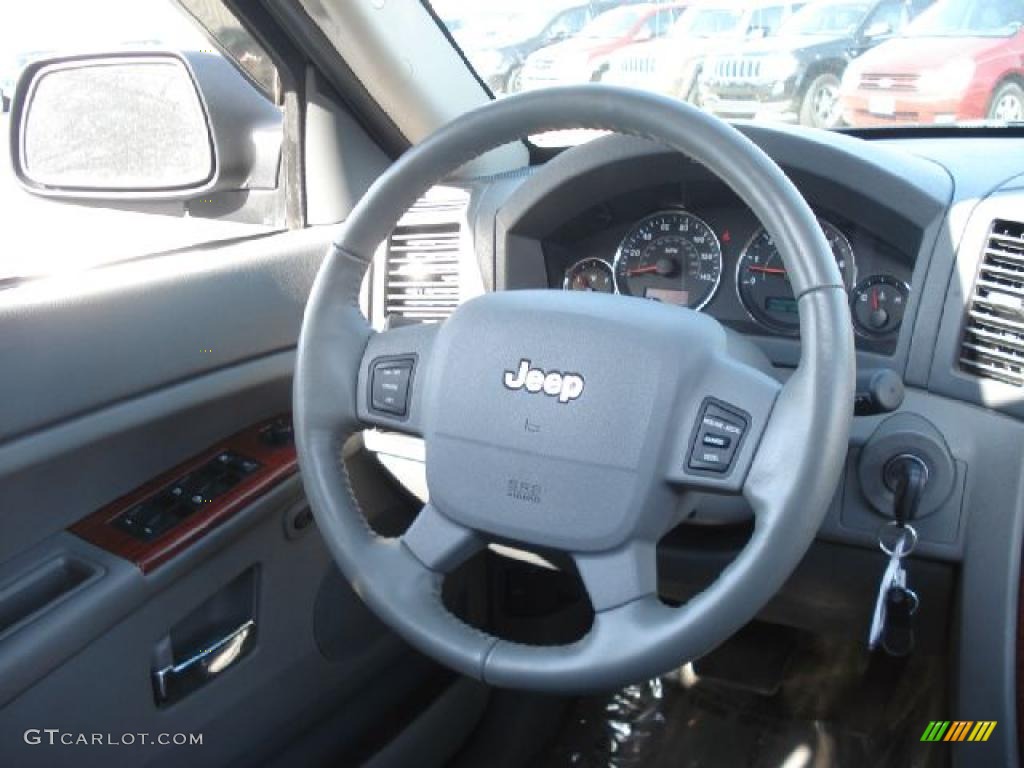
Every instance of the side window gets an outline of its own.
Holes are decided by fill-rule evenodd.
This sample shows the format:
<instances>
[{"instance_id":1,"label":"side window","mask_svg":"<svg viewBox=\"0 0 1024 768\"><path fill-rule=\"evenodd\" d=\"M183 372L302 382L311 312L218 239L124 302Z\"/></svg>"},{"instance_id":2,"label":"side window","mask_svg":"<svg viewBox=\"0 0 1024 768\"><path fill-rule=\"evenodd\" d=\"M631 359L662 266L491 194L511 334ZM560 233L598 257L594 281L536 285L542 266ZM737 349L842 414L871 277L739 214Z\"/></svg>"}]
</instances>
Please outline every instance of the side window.
<instances>
[{"instance_id":1,"label":"side window","mask_svg":"<svg viewBox=\"0 0 1024 768\"><path fill-rule=\"evenodd\" d=\"M635 36L635 40L645 40L660 37L667 33L678 16L678 12L674 9L663 9L649 15L645 20L642 26L637 32Z\"/></svg>"},{"instance_id":2,"label":"side window","mask_svg":"<svg viewBox=\"0 0 1024 768\"><path fill-rule=\"evenodd\" d=\"M759 30L763 30L764 37L773 35L782 21L784 8L781 6L772 6L755 10L752 15L748 31Z\"/></svg>"},{"instance_id":3,"label":"side window","mask_svg":"<svg viewBox=\"0 0 1024 768\"><path fill-rule=\"evenodd\" d=\"M543 34L544 39L553 40L569 37L580 31L590 18L586 7L569 9L557 15L548 25Z\"/></svg>"},{"instance_id":4,"label":"side window","mask_svg":"<svg viewBox=\"0 0 1024 768\"><path fill-rule=\"evenodd\" d=\"M667 33L671 28L680 15L680 10L671 8L659 11L657 15L655 35L659 37Z\"/></svg>"},{"instance_id":5,"label":"side window","mask_svg":"<svg viewBox=\"0 0 1024 768\"><path fill-rule=\"evenodd\" d=\"M864 28L869 37L887 37L901 30L908 20L906 0L888 0L879 5L869 17Z\"/></svg>"},{"instance_id":6,"label":"side window","mask_svg":"<svg viewBox=\"0 0 1024 768\"><path fill-rule=\"evenodd\" d=\"M0 199L4 207L4 246L0 251L0 280L52 274L217 242L266 234L285 228L284 185L280 184L284 123L275 64L219 0L103 0L49 0L45 3L27 3L4 20L8 34L0 38L0 79L5 107L22 72L29 86L0 117L0 134L12 130L20 137L17 153L0 148ZM68 232L75 232L74 244L67 243Z\"/></svg>"}]
</instances>

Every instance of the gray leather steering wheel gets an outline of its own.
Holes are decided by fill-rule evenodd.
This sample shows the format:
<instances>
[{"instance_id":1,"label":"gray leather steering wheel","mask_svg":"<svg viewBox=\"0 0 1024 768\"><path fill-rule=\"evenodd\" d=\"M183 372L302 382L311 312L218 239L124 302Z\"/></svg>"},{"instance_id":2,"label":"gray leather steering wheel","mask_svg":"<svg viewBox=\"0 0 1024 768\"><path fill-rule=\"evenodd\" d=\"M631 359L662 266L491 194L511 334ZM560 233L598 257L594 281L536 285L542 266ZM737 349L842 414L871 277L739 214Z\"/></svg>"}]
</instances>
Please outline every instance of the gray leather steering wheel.
<instances>
[{"instance_id":1,"label":"gray leather steering wheel","mask_svg":"<svg viewBox=\"0 0 1024 768\"><path fill-rule=\"evenodd\" d=\"M294 426L304 486L323 535L349 582L381 619L422 652L469 676L500 686L565 692L601 690L653 676L706 653L746 623L777 592L809 547L833 496L846 455L854 392L855 354L847 298L835 260L810 208L778 166L740 132L686 104L628 89L588 85L532 92L496 101L461 117L407 152L372 186L343 225L317 276L305 313L294 381ZM361 282L375 249L417 197L475 156L528 134L575 128L602 129L656 140L700 162L727 184L759 218L778 245L799 303L802 348L799 365L784 385L738 355L723 327L708 315L652 302L605 295L540 290L492 293L465 303L445 322L373 333L357 304ZM464 624L441 605L443 575L489 541L515 542L527 549L560 550L573 558L596 614L589 634L568 646L527 646L500 639ZM754 510L754 533L745 548L709 587L681 607L669 607L656 597L656 543L678 521L674 502L682 488L742 494ZM424 437L429 501L403 536L387 540L370 531L353 496L339 455L346 437L371 425ZM406 414L388 414L372 407L371 372L404 369L413 364ZM704 431L722 424L735 441L727 472L699 467Z\"/></svg>"}]
</instances>

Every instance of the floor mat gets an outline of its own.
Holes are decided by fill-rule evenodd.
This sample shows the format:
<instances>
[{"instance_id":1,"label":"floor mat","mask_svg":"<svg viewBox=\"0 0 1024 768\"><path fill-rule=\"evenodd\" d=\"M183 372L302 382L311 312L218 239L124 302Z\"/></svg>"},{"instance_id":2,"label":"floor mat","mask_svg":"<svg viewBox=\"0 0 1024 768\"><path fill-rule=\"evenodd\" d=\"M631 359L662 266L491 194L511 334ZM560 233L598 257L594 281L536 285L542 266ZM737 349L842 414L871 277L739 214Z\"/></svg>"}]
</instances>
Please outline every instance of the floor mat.
<instances>
[{"instance_id":1,"label":"floor mat","mask_svg":"<svg viewBox=\"0 0 1024 768\"><path fill-rule=\"evenodd\" d=\"M621 690L609 696L580 699L574 707L543 768L777 768L818 768L880 766L927 768L948 764L948 750L919 740L929 720L945 717L945 659L932 656L914 656L900 660L866 652L859 644L809 637L802 639L787 668L778 691L768 697L716 681L698 678L690 666L664 677Z\"/></svg>"}]
</instances>

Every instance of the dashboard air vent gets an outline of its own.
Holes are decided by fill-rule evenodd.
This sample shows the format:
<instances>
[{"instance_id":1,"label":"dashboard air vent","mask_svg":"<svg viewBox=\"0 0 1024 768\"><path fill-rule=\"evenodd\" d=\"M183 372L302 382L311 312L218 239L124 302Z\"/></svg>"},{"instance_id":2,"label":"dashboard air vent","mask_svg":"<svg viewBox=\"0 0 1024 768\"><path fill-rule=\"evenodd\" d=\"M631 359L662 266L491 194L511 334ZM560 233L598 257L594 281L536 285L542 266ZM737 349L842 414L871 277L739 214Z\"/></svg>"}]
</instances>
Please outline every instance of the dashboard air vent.
<instances>
[{"instance_id":1,"label":"dashboard air vent","mask_svg":"<svg viewBox=\"0 0 1024 768\"><path fill-rule=\"evenodd\" d=\"M961 367L972 374L1020 387L1024 385L1024 223L996 220L993 224L984 252L968 310L960 356Z\"/></svg>"},{"instance_id":2,"label":"dashboard air vent","mask_svg":"<svg viewBox=\"0 0 1024 768\"><path fill-rule=\"evenodd\" d=\"M415 323L438 322L450 316L460 301L460 262L462 229L469 196L462 190L438 186L416 202L400 221L387 242L384 264L383 295L383 314L395 325Z\"/></svg>"}]
</instances>

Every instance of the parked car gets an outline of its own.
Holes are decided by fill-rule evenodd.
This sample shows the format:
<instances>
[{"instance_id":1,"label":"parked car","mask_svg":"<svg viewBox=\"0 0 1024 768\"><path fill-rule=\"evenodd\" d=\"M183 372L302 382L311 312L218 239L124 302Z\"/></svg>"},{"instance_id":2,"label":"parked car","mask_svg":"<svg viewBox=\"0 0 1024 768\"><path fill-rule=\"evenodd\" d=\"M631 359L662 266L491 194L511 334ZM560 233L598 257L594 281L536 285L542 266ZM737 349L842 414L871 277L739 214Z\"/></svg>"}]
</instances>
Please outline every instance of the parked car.
<instances>
[{"instance_id":1,"label":"parked car","mask_svg":"<svg viewBox=\"0 0 1024 768\"><path fill-rule=\"evenodd\" d=\"M575 35L602 11L612 4L607 0L599 2L578 3L567 7L540 10L530 13L513 12L509 10L487 13L468 21L462 21L452 33L475 69L494 93L511 93L520 90L522 67L527 57L535 51Z\"/></svg>"},{"instance_id":2,"label":"parked car","mask_svg":"<svg viewBox=\"0 0 1024 768\"><path fill-rule=\"evenodd\" d=\"M871 127L902 123L949 124L963 121L988 119L1003 122L1024 122L1024 2L1014 1L986 3L980 6L968 0L942 0L909 25L902 36L872 50L849 67L843 80L841 98L844 121L856 127Z\"/></svg>"},{"instance_id":3,"label":"parked car","mask_svg":"<svg viewBox=\"0 0 1024 768\"><path fill-rule=\"evenodd\" d=\"M931 4L934 0L816 0L803 8L781 27L776 37L744 43L735 53L717 56L705 63L699 92L705 108L722 117L777 119L822 128L834 128L841 122L839 95L841 79L850 61L898 34L909 21Z\"/></svg>"},{"instance_id":4,"label":"parked car","mask_svg":"<svg viewBox=\"0 0 1024 768\"><path fill-rule=\"evenodd\" d=\"M573 37L542 49L529 56L523 66L522 84L524 89L533 89L555 85L599 80L607 66L610 55L628 45L650 42L664 35L685 8L685 4L658 4L648 3L616 7L598 16Z\"/></svg>"},{"instance_id":5,"label":"parked car","mask_svg":"<svg viewBox=\"0 0 1024 768\"><path fill-rule=\"evenodd\" d=\"M755 0L748 2L733 0L719 0L687 8L682 14L665 37L653 41L626 46L610 56L606 73L602 76L602 82L651 90L698 103L698 78L706 56L747 39L772 37L780 25L806 3L775 0Z\"/></svg>"}]
</instances>

